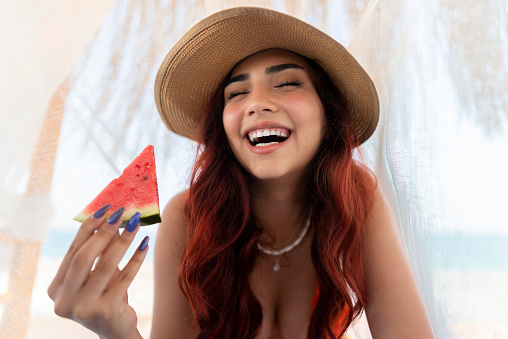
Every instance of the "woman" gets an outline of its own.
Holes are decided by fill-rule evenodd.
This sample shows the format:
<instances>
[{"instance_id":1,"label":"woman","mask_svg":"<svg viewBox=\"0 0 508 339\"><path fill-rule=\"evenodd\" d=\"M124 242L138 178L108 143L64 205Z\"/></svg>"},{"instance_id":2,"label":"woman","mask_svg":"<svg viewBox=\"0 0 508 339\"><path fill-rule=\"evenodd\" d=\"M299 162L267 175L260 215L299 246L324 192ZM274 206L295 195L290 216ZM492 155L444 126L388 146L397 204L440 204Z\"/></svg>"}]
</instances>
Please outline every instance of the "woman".
<instances>
[{"instance_id":1,"label":"woman","mask_svg":"<svg viewBox=\"0 0 508 339\"><path fill-rule=\"evenodd\" d=\"M355 157L355 148L373 133L378 119L379 105L374 85L363 69L343 47L321 32L294 18L265 9L236 8L212 15L191 29L174 47L163 62L156 79L155 96L161 117L171 131L198 141L200 146L189 189L176 196L164 210L155 248L155 297L151 338L342 338L350 324L365 310L373 338L431 338L432 331L386 201L372 174ZM56 314L76 320L104 338L139 338L135 311L127 304L126 291L146 254L147 244L143 243L122 272L116 268L137 231L138 218L134 217L123 233L118 235L120 209L109 216L105 207L83 223L48 292L54 301ZM94 271L90 268L97 257L98 261Z\"/></svg>"}]
</instances>

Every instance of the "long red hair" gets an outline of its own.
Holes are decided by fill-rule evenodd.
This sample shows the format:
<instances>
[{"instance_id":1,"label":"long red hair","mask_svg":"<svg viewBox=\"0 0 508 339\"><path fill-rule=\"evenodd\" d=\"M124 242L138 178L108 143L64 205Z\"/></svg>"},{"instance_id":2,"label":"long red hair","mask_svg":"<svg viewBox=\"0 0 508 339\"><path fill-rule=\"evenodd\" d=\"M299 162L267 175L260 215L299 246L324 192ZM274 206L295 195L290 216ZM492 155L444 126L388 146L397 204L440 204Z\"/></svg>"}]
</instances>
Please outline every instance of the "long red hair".
<instances>
[{"instance_id":1,"label":"long red hair","mask_svg":"<svg viewBox=\"0 0 508 339\"><path fill-rule=\"evenodd\" d=\"M256 226L251 210L250 190L247 173L238 162L229 147L222 121L222 110L224 105L223 86L213 98L198 130L199 147L186 203L186 213L188 217L186 250L181 261L179 276L179 283L190 304L201 332L198 338L255 338L259 331L263 316L261 306L250 288L249 277L258 254L256 242L262 230ZM363 229L372 201L375 181L370 172L353 158L353 152L358 143L353 137L348 122L348 114L339 93L323 69L314 62L309 60L315 71L315 88L325 108L326 122L326 132L320 148L308 168L305 180L302 184L303 196L312 210L313 238L311 248L312 258L318 279L319 293L309 324L308 339L341 338L353 320L361 314L365 306L365 291L362 258Z\"/></svg>"}]
</instances>

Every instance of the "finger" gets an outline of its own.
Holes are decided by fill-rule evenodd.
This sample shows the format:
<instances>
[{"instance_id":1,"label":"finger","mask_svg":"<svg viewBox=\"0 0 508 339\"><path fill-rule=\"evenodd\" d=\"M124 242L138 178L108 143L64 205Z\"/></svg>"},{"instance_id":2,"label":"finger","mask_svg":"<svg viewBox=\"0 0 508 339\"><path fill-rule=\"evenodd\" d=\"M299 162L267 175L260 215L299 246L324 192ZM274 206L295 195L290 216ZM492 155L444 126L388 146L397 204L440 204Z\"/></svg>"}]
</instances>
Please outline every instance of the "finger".
<instances>
[{"instance_id":1,"label":"finger","mask_svg":"<svg viewBox=\"0 0 508 339\"><path fill-rule=\"evenodd\" d=\"M110 287L109 287L105 293L105 298L113 302L117 302L123 299L126 293L128 288L139 270L145 258L149 248L148 245L149 237L145 236L140 245L127 264L117 277Z\"/></svg>"},{"instance_id":2,"label":"finger","mask_svg":"<svg viewBox=\"0 0 508 339\"><path fill-rule=\"evenodd\" d=\"M119 239L120 235L120 233L119 232L115 232L115 233L111 239L110 239L109 243L105 246L104 250L99 257L100 260L100 256L102 256L106 250L112 246L114 242L115 242Z\"/></svg>"},{"instance_id":3,"label":"finger","mask_svg":"<svg viewBox=\"0 0 508 339\"><path fill-rule=\"evenodd\" d=\"M109 282L108 283L106 288L111 285L114 280L118 277L121 272L119 268L117 267Z\"/></svg>"},{"instance_id":4,"label":"finger","mask_svg":"<svg viewBox=\"0 0 508 339\"><path fill-rule=\"evenodd\" d=\"M114 212L98 229L76 252L71 261L65 276L63 283L70 292L75 291L80 288L88 278L93 265L96 259L104 250L111 240L116 234L122 222L123 206Z\"/></svg>"},{"instance_id":5,"label":"finger","mask_svg":"<svg viewBox=\"0 0 508 339\"><path fill-rule=\"evenodd\" d=\"M93 215L84 221L78 231L61 263L59 268L53 280L48 289L48 294L52 300L54 297L57 289L62 283L66 274L73 257L75 254L81 247L94 233L103 223L106 217L106 213L112 205L108 204L98 209Z\"/></svg>"},{"instance_id":6,"label":"finger","mask_svg":"<svg viewBox=\"0 0 508 339\"><path fill-rule=\"evenodd\" d=\"M116 274L121 275L118 271L118 265L122 259L133 240L138 230L140 215L139 213L135 213L127 225L121 236L102 254L98 261L92 274L86 284L83 291L91 295L97 296L103 293L103 292Z\"/></svg>"}]
</instances>

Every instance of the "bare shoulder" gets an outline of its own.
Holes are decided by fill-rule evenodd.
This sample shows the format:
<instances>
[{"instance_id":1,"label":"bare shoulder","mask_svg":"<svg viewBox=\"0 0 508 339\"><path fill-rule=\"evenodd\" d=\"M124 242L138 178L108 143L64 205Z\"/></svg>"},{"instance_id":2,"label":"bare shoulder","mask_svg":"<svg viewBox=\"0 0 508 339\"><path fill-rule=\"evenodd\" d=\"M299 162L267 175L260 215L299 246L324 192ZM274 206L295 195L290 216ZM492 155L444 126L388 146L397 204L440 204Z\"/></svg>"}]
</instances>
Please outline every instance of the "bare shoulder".
<instances>
[{"instance_id":1,"label":"bare shoulder","mask_svg":"<svg viewBox=\"0 0 508 339\"><path fill-rule=\"evenodd\" d=\"M432 332L427 314L404 246L401 239L394 216L393 209L379 184L376 189L374 202L367 221L364 242L364 259L365 277L367 298L366 313L373 336L377 338L433 338Z\"/></svg>"},{"instance_id":2,"label":"bare shoulder","mask_svg":"<svg viewBox=\"0 0 508 339\"><path fill-rule=\"evenodd\" d=\"M392 211L393 206L391 206L383 189L381 185L378 183L374 191L374 196L372 208L369 215L368 224L369 229L373 227L381 221L388 222L395 224L394 217Z\"/></svg>"},{"instance_id":3,"label":"bare shoulder","mask_svg":"<svg viewBox=\"0 0 508 339\"><path fill-rule=\"evenodd\" d=\"M178 269L182 254L185 249L186 238L186 220L184 208L187 195L187 190L173 197L164 209L155 244L154 267L154 305L153 310L151 338L195 338L197 334L195 331L191 309L178 284Z\"/></svg>"},{"instance_id":4,"label":"bare shoulder","mask_svg":"<svg viewBox=\"0 0 508 339\"><path fill-rule=\"evenodd\" d=\"M168 202L163 211L162 219L163 223L175 221L180 223L185 221L185 215L184 210L185 202L187 198L188 194L187 190L181 192L176 195Z\"/></svg>"},{"instance_id":5,"label":"bare shoulder","mask_svg":"<svg viewBox=\"0 0 508 339\"><path fill-rule=\"evenodd\" d=\"M185 203L188 193L187 189L173 197L167 204L164 209L161 217L162 221L159 226L157 237L157 242L158 242L165 247L168 246L181 249L185 238L186 222L186 218L184 209Z\"/></svg>"}]
</instances>

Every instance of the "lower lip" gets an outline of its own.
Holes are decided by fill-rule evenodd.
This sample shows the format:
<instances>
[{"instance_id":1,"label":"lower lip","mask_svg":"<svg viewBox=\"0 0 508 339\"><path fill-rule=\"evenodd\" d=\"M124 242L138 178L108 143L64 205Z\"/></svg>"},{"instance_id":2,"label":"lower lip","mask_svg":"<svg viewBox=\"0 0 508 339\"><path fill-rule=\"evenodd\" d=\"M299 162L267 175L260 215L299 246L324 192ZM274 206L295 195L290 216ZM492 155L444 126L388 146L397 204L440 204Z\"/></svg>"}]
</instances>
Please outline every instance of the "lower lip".
<instances>
[{"instance_id":1,"label":"lower lip","mask_svg":"<svg viewBox=\"0 0 508 339\"><path fill-rule=\"evenodd\" d=\"M245 138L245 141L250 151L256 154L266 154L271 153L284 146L291 137L291 136L283 142L278 143L266 146L262 146L258 147L256 146L252 146L249 141L248 138Z\"/></svg>"}]
</instances>

